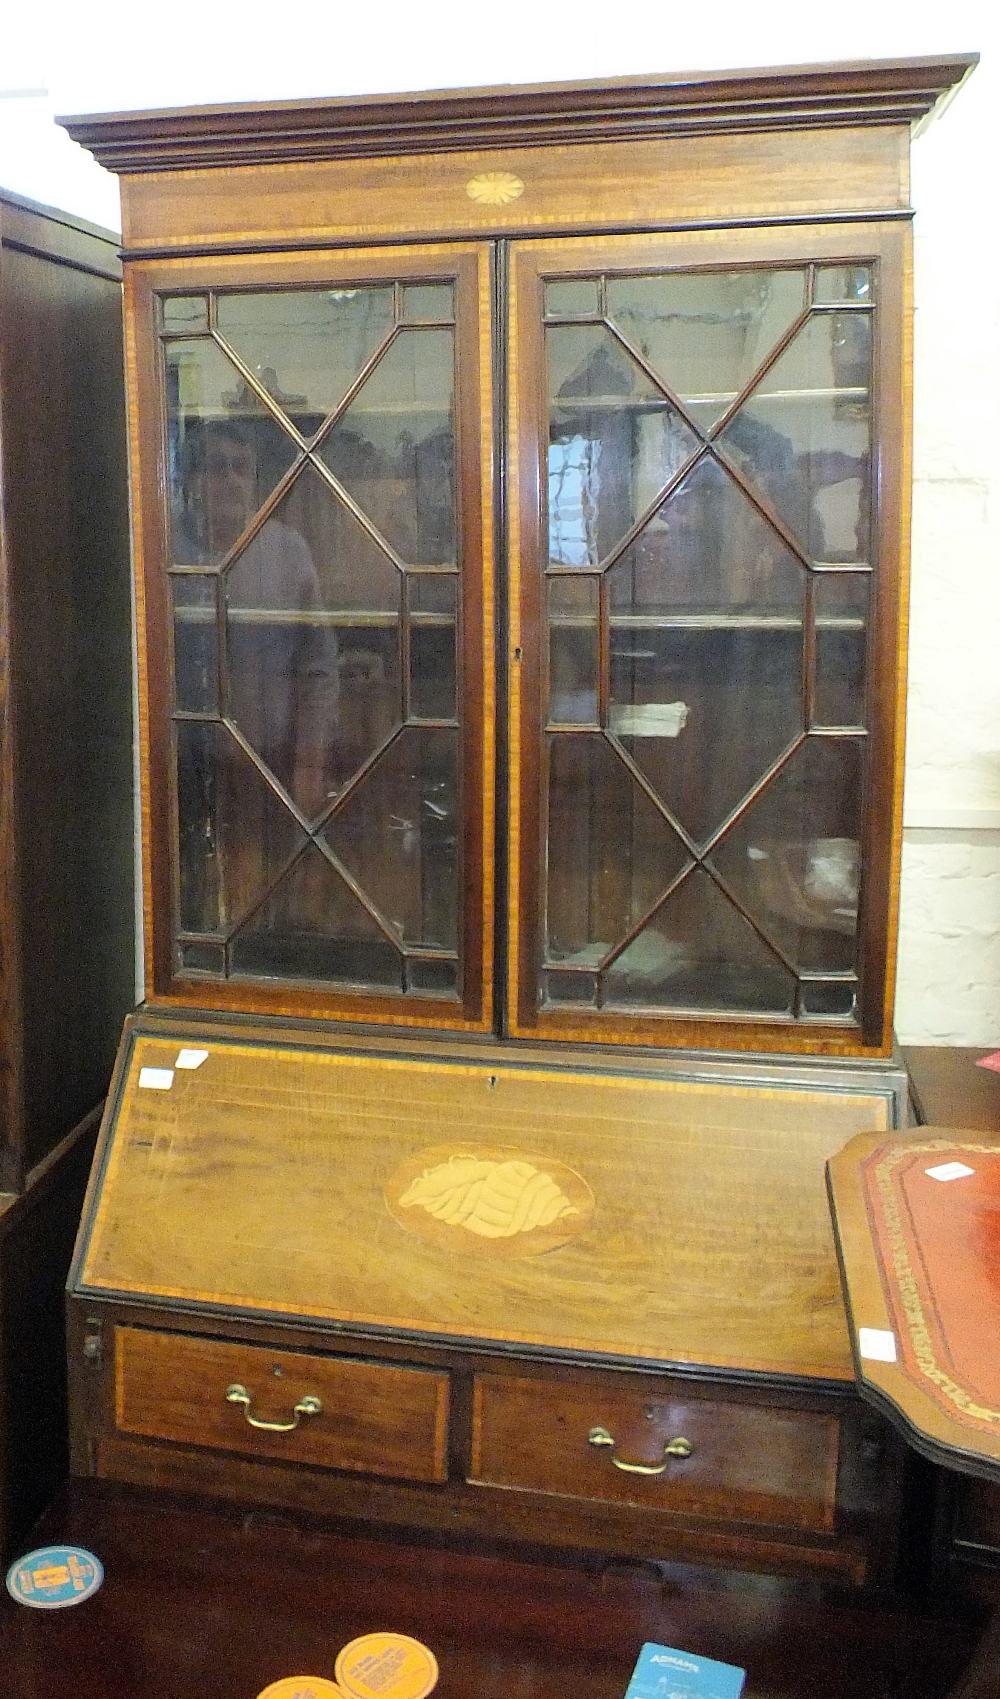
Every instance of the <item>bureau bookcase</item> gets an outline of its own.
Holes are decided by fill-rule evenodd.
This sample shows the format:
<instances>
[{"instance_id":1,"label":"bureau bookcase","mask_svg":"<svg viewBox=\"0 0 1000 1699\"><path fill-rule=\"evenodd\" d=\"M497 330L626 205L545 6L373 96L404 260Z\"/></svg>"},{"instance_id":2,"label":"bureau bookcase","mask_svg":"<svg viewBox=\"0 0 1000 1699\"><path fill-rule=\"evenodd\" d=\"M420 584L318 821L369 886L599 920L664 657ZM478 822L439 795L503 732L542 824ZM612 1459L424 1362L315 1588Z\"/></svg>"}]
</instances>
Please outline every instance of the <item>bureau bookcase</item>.
<instances>
[{"instance_id":1,"label":"bureau bookcase","mask_svg":"<svg viewBox=\"0 0 1000 1699\"><path fill-rule=\"evenodd\" d=\"M695 79L659 79L66 120L71 132L122 175L141 707L147 1006L126 1031L73 1276L77 1465L101 1474L496 1535L867 1577L890 1536L895 1488L891 1444L856 1406L821 1185L822 1161L852 1132L899 1124L892 1027L905 667L910 287L909 132L972 67L969 57Z\"/></svg>"}]
</instances>

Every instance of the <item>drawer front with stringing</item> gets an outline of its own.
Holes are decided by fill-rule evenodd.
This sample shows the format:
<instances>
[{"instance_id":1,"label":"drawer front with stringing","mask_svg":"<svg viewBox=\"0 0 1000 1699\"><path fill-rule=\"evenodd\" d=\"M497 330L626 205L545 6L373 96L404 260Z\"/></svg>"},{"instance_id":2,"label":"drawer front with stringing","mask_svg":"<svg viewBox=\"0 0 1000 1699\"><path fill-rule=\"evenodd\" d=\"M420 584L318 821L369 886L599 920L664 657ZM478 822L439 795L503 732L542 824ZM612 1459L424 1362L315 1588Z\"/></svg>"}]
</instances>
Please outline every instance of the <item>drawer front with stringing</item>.
<instances>
[{"instance_id":1,"label":"drawer front with stringing","mask_svg":"<svg viewBox=\"0 0 1000 1699\"><path fill-rule=\"evenodd\" d=\"M234 1452L247 1455L428 1483L443 1482L447 1477L448 1375L442 1372L357 1359L296 1353L192 1336L118 1327L115 1334L115 1409L118 1432Z\"/></svg>"},{"instance_id":2,"label":"drawer front with stringing","mask_svg":"<svg viewBox=\"0 0 1000 1699\"><path fill-rule=\"evenodd\" d=\"M692 1517L760 1522L821 1535L834 1533L840 1425L836 1414L693 1397L686 1389L651 1397L630 1389L608 1391L583 1381L556 1383L481 1375L475 1383L471 1482L656 1509Z\"/></svg>"}]
</instances>

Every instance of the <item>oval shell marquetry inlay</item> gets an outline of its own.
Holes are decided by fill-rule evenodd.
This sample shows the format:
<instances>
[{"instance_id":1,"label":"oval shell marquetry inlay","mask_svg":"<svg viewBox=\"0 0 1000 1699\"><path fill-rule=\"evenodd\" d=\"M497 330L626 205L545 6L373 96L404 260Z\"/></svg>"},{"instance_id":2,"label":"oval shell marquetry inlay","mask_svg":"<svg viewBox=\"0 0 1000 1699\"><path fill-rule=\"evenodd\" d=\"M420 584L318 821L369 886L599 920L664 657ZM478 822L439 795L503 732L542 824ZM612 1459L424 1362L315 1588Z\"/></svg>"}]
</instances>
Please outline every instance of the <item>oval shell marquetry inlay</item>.
<instances>
[{"instance_id":1,"label":"oval shell marquetry inlay","mask_svg":"<svg viewBox=\"0 0 1000 1699\"><path fill-rule=\"evenodd\" d=\"M522 179L512 173L504 171L492 171L478 174L470 179L465 187L468 196L479 203L487 205L506 205L520 197L524 193L525 185Z\"/></svg>"},{"instance_id":2,"label":"oval shell marquetry inlay","mask_svg":"<svg viewBox=\"0 0 1000 1699\"><path fill-rule=\"evenodd\" d=\"M402 1226L437 1244L516 1257L551 1249L571 1239L589 1222L594 1206L593 1192L579 1174L554 1160L514 1150L451 1145L414 1153L394 1174L384 1190L391 1213Z\"/></svg>"}]
</instances>

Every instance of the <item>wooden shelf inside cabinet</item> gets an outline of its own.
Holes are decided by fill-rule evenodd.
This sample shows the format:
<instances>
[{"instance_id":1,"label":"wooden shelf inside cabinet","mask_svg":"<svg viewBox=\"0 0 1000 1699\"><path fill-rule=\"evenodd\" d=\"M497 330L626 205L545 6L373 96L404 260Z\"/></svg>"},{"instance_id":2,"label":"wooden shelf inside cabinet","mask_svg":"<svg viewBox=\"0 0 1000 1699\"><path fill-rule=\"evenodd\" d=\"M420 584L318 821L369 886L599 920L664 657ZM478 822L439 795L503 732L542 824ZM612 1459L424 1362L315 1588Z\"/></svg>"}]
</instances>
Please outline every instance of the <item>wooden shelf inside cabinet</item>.
<instances>
[{"instance_id":1,"label":"wooden shelf inside cabinet","mask_svg":"<svg viewBox=\"0 0 1000 1699\"><path fill-rule=\"evenodd\" d=\"M651 398L645 397L582 395L565 396L557 392L550 398L553 411L557 418L566 413L579 412L629 413L639 417L674 410L674 404L667 396ZM753 393L754 404L842 400L867 400L869 390L862 386L828 386L805 389L767 390ZM723 412L739 398L739 391L726 394L704 394L684 397L684 405L690 409L711 405Z\"/></svg>"},{"instance_id":2,"label":"wooden shelf inside cabinet","mask_svg":"<svg viewBox=\"0 0 1000 1699\"><path fill-rule=\"evenodd\" d=\"M690 610L667 613L610 613L608 623L611 630L636 631L682 630L715 632L722 631L758 631L791 632L802 636L803 618L787 614L747 613L726 613ZM851 616L835 617L818 618L814 624L817 631L862 632L865 628L865 620ZM551 628L587 629L593 622L582 615L554 614L550 621Z\"/></svg>"},{"instance_id":3,"label":"wooden shelf inside cabinet","mask_svg":"<svg viewBox=\"0 0 1000 1699\"><path fill-rule=\"evenodd\" d=\"M225 617L235 626L286 626L344 628L396 629L399 624L399 615L388 611L369 611L361 609L329 610L307 610L229 607ZM210 626L214 624L217 616L212 608L179 606L175 610L175 618L180 625ZM436 613L410 612L409 619L410 625L427 629L454 629L455 618Z\"/></svg>"}]
</instances>

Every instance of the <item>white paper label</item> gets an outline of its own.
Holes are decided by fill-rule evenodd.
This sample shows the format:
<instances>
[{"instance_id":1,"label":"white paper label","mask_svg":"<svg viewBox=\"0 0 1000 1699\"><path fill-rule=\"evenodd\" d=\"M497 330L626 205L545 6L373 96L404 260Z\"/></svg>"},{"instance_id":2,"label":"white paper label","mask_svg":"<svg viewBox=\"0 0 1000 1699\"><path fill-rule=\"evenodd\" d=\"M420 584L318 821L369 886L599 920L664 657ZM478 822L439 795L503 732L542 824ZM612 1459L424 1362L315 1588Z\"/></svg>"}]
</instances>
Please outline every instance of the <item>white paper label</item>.
<instances>
[{"instance_id":1,"label":"white paper label","mask_svg":"<svg viewBox=\"0 0 1000 1699\"><path fill-rule=\"evenodd\" d=\"M142 1067L140 1071L138 1083L140 1088L163 1090L171 1089L175 1070L152 1067Z\"/></svg>"},{"instance_id":2,"label":"white paper label","mask_svg":"<svg viewBox=\"0 0 1000 1699\"><path fill-rule=\"evenodd\" d=\"M974 1175L974 1169L959 1161L953 1161L926 1169L925 1173L930 1177L941 1182L946 1182Z\"/></svg>"},{"instance_id":3,"label":"white paper label","mask_svg":"<svg viewBox=\"0 0 1000 1699\"><path fill-rule=\"evenodd\" d=\"M180 1069L192 1070L201 1066L208 1056L208 1051L203 1049L183 1048L178 1053L175 1063L175 1068Z\"/></svg>"},{"instance_id":4,"label":"white paper label","mask_svg":"<svg viewBox=\"0 0 1000 1699\"><path fill-rule=\"evenodd\" d=\"M861 1327L858 1333L859 1350L861 1357L870 1360L891 1363L896 1361L897 1357L895 1335L890 1330Z\"/></svg>"}]
</instances>

